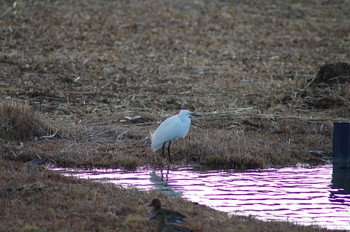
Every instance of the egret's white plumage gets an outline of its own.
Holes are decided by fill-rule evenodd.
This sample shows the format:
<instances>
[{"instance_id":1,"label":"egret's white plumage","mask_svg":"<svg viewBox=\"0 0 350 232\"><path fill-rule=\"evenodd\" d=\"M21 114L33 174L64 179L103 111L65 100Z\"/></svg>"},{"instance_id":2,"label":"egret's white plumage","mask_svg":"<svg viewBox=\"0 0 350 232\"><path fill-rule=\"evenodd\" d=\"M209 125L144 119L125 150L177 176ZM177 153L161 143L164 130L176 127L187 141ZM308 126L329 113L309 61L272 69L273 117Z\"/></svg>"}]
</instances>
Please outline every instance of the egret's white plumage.
<instances>
[{"instance_id":1,"label":"egret's white plumage","mask_svg":"<svg viewBox=\"0 0 350 232\"><path fill-rule=\"evenodd\" d=\"M193 115L190 111L186 110L181 110L179 113L166 119L166 120L161 123L154 133L151 133L151 142L152 140L151 148L153 151L157 151L158 149L163 148L163 157L164 155L164 146L168 141L169 143L168 149L169 157L169 161L170 159L170 145L171 141L176 140L176 139L185 137L188 134L191 122L190 116Z\"/></svg>"}]
</instances>

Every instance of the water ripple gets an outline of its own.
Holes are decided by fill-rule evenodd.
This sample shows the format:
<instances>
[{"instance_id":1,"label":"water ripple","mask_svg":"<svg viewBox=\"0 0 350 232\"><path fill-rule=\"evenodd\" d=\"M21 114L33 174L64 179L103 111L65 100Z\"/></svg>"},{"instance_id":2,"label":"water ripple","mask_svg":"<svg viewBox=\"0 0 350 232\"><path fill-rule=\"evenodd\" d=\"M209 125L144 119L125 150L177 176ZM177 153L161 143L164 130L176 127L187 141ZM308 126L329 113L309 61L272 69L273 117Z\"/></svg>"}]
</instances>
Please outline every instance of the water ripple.
<instances>
[{"instance_id":1,"label":"water ripple","mask_svg":"<svg viewBox=\"0 0 350 232\"><path fill-rule=\"evenodd\" d=\"M54 169L65 174L83 178L106 181L127 186L133 186L144 190L157 189L171 195L179 195L190 200L231 214L252 215L262 220L276 220L291 221L299 224L310 225L317 225L325 228L350 230L350 191L347 184L343 187L341 183L349 183L349 179L339 181L335 179L332 185L332 165L327 165L314 168L285 168L260 171L237 172L233 170L217 170L205 171L195 170L191 167L185 167L169 170L155 170L148 168L141 168L136 171L130 172L108 169L79 170L71 169ZM345 176L340 173L336 176Z\"/></svg>"}]
</instances>

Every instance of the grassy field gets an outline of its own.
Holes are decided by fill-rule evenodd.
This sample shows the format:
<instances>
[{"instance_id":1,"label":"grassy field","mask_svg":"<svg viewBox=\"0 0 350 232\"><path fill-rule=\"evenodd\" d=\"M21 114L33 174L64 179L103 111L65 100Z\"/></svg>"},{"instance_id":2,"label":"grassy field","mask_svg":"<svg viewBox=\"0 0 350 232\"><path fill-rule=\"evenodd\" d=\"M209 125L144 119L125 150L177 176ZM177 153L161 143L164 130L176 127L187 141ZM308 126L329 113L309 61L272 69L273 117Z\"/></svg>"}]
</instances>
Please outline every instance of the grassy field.
<instances>
[{"instance_id":1,"label":"grassy field","mask_svg":"<svg viewBox=\"0 0 350 232\"><path fill-rule=\"evenodd\" d=\"M201 231L318 231L314 228L295 226L288 223L268 223L242 217L229 218L224 214L175 198L168 198L156 192L144 192L112 186L68 179L50 171L23 163L39 158L44 162L66 167L115 167L131 169L144 165L161 166L164 162L158 153L153 153L150 148L149 132L154 130L161 121L185 107L203 116L194 120L188 137L172 143L173 165L197 164L214 168L232 168L241 169L293 165L304 163L312 165L332 162L332 122L337 121L349 121L350 103L350 67L346 64L350 59L350 4L347 0L325 1L219 1L166 0L134 1L52 1L5 1L0 4L0 123L1 204L6 209L0 212L0 230L17 231L149 231L156 226L147 220L145 207L154 196L158 196L170 207L176 207L191 218L188 227Z\"/></svg>"}]
</instances>

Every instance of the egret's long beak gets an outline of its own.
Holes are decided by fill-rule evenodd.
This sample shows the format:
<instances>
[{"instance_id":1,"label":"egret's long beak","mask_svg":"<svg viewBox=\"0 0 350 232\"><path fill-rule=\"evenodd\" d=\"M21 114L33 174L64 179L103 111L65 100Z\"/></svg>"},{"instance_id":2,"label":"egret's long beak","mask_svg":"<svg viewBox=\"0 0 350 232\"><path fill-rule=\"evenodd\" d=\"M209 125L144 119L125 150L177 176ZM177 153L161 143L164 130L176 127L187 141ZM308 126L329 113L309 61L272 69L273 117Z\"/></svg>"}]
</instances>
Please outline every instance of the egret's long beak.
<instances>
[{"instance_id":1,"label":"egret's long beak","mask_svg":"<svg viewBox=\"0 0 350 232\"><path fill-rule=\"evenodd\" d=\"M197 114L191 113L190 112L190 116L199 117L200 117L202 116Z\"/></svg>"}]
</instances>

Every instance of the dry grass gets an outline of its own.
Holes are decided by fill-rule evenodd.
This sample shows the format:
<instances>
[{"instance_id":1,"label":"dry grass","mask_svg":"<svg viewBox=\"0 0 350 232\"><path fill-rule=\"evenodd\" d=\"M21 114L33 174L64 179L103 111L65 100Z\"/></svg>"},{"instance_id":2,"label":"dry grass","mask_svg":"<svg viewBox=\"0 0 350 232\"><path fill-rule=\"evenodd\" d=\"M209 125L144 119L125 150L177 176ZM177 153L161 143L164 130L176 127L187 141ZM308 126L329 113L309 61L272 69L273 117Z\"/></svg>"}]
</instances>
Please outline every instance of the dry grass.
<instances>
[{"instance_id":1,"label":"dry grass","mask_svg":"<svg viewBox=\"0 0 350 232\"><path fill-rule=\"evenodd\" d=\"M230 121L226 121L226 127L216 130L209 128L193 128L189 139L184 139L173 144L175 160L185 163L198 163L216 168L220 167L244 169L251 168L263 168L275 166L295 165L299 163L307 163L314 165L331 161L331 145L330 141L332 124L328 122L311 122L295 119L291 120L285 119L262 119L251 117L248 119L236 119L235 122ZM216 122L222 127L222 119L217 122L211 121L210 126L214 126Z\"/></svg>"},{"instance_id":2,"label":"dry grass","mask_svg":"<svg viewBox=\"0 0 350 232\"><path fill-rule=\"evenodd\" d=\"M30 105L17 103L13 101L6 101L0 103L0 138L7 140L13 140L24 141L31 140L45 136L49 135L51 130L38 116L31 107Z\"/></svg>"},{"instance_id":3,"label":"dry grass","mask_svg":"<svg viewBox=\"0 0 350 232\"><path fill-rule=\"evenodd\" d=\"M263 168L275 166L295 165L299 163L306 163L314 165L331 162L331 135L332 123L325 121L306 121L302 119L270 118L258 116L236 116L235 120L221 118L214 119L207 116L195 121L196 126L192 126L189 136L174 142L172 146L172 164L199 164L209 166L213 168L233 168L240 169ZM6 148L3 156L15 160L29 161L39 156L46 161L62 166L79 167L118 167L130 169L146 165L163 165L163 160L160 155L160 151L156 153L151 152L147 130L140 131L138 124L130 125L125 129L119 126L98 125L98 126L60 125L53 123L60 128L61 138L44 139L24 143L20 146ZM151 129L157 125L146 126Z\"/></svg>"}]
</instances>

